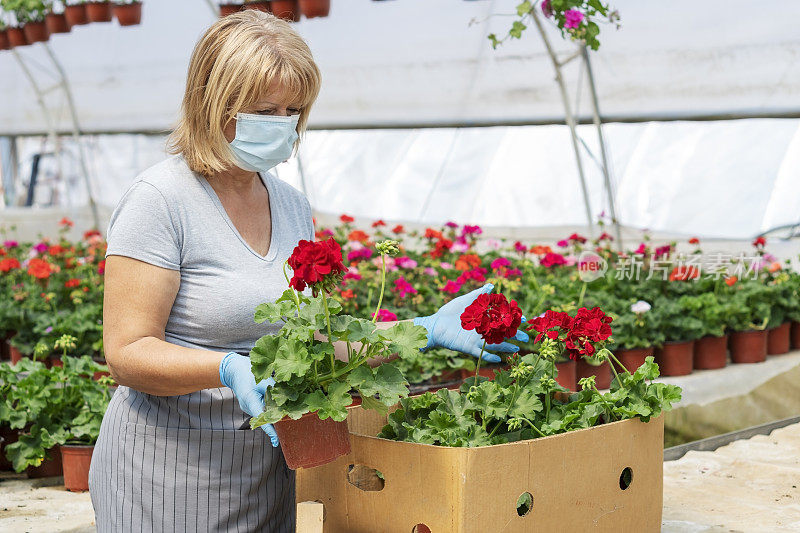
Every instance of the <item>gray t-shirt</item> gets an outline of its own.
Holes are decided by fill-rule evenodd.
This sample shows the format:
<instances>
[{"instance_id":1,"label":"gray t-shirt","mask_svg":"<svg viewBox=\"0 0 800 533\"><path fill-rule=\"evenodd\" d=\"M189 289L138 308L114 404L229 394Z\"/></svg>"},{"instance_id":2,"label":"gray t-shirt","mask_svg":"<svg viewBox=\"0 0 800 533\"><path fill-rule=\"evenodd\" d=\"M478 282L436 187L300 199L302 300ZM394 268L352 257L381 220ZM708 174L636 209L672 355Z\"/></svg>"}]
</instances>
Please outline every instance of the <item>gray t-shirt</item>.
<instances>
[{"instance_id":1,"label":"gray t-shirt","mask_svg":"<svg viewBox=\"0 0 800 533\"><path fill-rule=\"evenodd\" d=\"M314 235L311 211L308 201L299 191L269 174L259 174L268 191L272 223L271 243L266 257L259 255L240 235L213 189L204 177L191 171L182 156L176 155L144 171L127 190L114 211L109 222L107 255L119 255L134 258L157 266L180 271L180 285L165 328L165 341L179 345L216 351L248 353L261 335L278 332L280 325L256 324L253 319L256 306L262 302L273 301L287 288L282 266L300 239L313 240Z\"/></svg>"}]
</instances>

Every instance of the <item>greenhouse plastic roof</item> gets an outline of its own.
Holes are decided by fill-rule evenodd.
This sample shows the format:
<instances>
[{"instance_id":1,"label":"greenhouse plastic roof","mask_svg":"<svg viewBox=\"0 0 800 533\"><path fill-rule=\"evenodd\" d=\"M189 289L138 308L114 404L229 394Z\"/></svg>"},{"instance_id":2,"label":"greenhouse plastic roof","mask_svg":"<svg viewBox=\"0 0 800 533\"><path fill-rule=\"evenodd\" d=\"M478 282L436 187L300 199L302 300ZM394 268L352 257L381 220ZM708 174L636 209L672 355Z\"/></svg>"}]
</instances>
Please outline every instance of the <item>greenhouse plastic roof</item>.
<instances>
[{"instance_id":1,"label":"greenhouse plastic roof","mask_svg":"<svg viewBox=\"0 0 800 533\"><path fill-rule=\"evenodd\" d=\"M535 29L493 51L485 35L505 32L512 18L492 15L513 13L517 0L469 1L458 0L373 2L368 0L333 0L330 17L300 21L295 27L307 39L323 73L323 89L310 121L316 128L558 122L564 119L551 65ZM600 52L592 54L602 111L609 119L680 118L715 115L780 115L800 113L800 68L796 65L800 54L800 1L772 0L755 4L744 0L645 2L638 0L617 0L610 3L621 12L623 28L602 27ZM63 65L72 86L80 124L86 132L158 131L169 129L175 120L191 49L203 30L216 19L206 4L199 0L146 1L141 26L122 28L115 23L78 26L70 34L53 36L50 46ZM0 134L43 132L47 126L35 97L12 52L0 52ZM55 81L43 46L37 43L18 52L45 89ZM45 95L57 128L66 131L70 128L65 101L56 90ZM567 55L576 48L551 29L550 33L560 51ZM574 88L579 82L578 62L567 66L567 77ZM579 107L584 117L590 109L585 101ZM581 98L587 95L584 78Z\"/></svg>"}]
</instances>

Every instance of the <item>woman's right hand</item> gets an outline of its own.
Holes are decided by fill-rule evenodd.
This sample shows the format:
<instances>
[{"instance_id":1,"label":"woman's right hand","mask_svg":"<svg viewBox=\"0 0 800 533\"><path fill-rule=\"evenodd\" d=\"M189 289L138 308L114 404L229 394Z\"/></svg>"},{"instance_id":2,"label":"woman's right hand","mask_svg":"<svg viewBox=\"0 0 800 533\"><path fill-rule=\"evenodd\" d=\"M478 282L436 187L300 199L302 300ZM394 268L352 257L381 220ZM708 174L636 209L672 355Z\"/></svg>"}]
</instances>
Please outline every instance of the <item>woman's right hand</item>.
<instances>
[{"instance_id":1,"label":"woman's right hand","mask_svg":"<svg viewBox=\"0 0 800 533\"><path fill-rule=\"evenodd\" d=\"M257 383L251 369L250 358L234 352L230 352L223 357L220 363L219 370L220 380L223 385L230 388L234 393L242 410L253 418L259 415L264 411L264 396L267 388L275 384L273 378L268 378ZM280 442L272 424L266 424L261 427L270 438L273 447L277 447Z\"/></svg>"}]
</instances>

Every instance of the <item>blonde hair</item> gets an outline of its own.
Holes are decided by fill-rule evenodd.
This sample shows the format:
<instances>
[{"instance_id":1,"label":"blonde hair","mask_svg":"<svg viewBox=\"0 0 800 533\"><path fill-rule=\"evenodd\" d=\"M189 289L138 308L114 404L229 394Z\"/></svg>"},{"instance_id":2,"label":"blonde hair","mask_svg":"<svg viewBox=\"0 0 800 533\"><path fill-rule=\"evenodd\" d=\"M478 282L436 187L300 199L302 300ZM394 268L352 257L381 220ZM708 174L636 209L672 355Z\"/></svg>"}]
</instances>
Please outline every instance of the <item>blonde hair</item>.
<instances>
[{"instance_id":1,"label":"blonde hair","mask_svg":"<svg viewBox=\"0 0 800 533\"><path fill-rule=\"evenodd\" d=\"M191 58L179 122L168 138L168 152L182 154L192 170L206 176L231 168L234 164L233 154L223 132L224 128L236 115L278 87L301 108L297 131L300 136L305 130L310 109L320 90L321 75L308 46L287 22L267 13L256 10L244 10L220 19L207 30L196 45Z\"/></svg>"}]
</instances>

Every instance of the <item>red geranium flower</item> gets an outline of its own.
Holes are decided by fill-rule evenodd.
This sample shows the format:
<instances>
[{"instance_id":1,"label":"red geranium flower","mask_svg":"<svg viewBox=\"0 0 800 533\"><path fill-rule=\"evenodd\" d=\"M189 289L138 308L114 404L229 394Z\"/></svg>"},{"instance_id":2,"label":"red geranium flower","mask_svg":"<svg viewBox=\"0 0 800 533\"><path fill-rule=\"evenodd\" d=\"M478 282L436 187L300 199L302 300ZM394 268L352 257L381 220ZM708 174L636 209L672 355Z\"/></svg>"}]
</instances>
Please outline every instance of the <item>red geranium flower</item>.
<instances>
[{"instance_id":1,"label":"red geranium flower","mask_svg":"<svg viewBox=\"0 0 800 533\"><path fill-rule=\"evenodd\" d=\"M76 278L71 278L64 283L65 288L72 288L80 286L81 282L81 280Z\"/></svg>"},{"instance_id":2,"label":"red geranium flower","mask_svg":"<svg viewBox=\"0 0 800 533\"><path fill-rule=\"evenodd\" d=\"M430 254L432 258L439 258L453 246L453 241L445 238L441 238L436 242L434 250Z\"/></svg>"},{"instance_id":3,"label":"red geranium flower","mask_svg":"<svg viewBox=\"0 0 800 533\"><path fill-rule=\"evenodd\" d=\"M689 239L689 244L699 244L700 242L699 238L695 237Z\"/></svg>"},{"instance_id":4,"label":"red geranium flower","mask_svg":"<svg viewBox=\"0 0 800 533\"><path fill-rule=\"evenodd\" d=\"M612 241L615 239L611 235L605 232L603 232L598 239L598 241L603 241L605 240Z\"/></svg>"},{"instance_id":5,"label":"red geranium flower","mask_svg":"<svg viewBox=\"0 0 800 533\"><path fill-rule=\"evenodd\" d=\"M59 222L60 227L61 226L68 227L72 227L75 223L68 218L67 217L63 217Z\"/></svg>"},{"instance_id":6,"label":"red geranium flower","mask_svg":"<svg viewBox=\"0 0 800 533\"><path fill-rule=\"evenodd\" d=\"M342 298L346 300L351 299L355 297L354 291L350 289L347 289L340 292Z\"/></svg>"},{"instance_id":7,"label":"red geranium flower","mask_svg":"<svg viewBox=\"0 0 800 533\"><path fill-rule=\"evenodd\" d=\"M444 286L440 288L440 291L451 294L457 294L461 289L461 285L453 280L448 280Z\"/></svg>"},{"instance_id":8,"label":"red geranium flower","mask_svg":"<svg viewBox=\"0 0 800 533\"><path fill-rule=\"evenodd\" d=\"M730 276L726 278L725 277L725 282L728 286L732 286L738 281L738 277L736 276Z\"/></svg>"},{"instance_id":9,"label":"red geranium flower","mask_svg":"<svg viewBox=\"0 0 800 533\"><path fill-rule=\"evenodd\" d=\"M574 233L568 237L568 240L573 242L577 242L582 244L586 242L586 238L576 233Z\"/></svg>"},{"instance_id":10,"label":"red geranium flower","mask_svg":"<svg viewBox=\"0 0 800 533\"><path fill-rule=\"evenodd\" d=\"M7 258L0 261L0 271L4 272L8 272L12 269L20 268L20 263L17 259L13 258Z\"/></svg>"},{"instance_id":11,"label":"red geranium flower","mask_svg":"<svg viewBox=\"0 0 800 533\"><path fill-rule=\"evenodd\" d=\"M49 246L47 251L49 255L58 255L64 252L64 248L62 246L58 245L51 245L53 246Z\"/></svg>"},{"instance_id":12,"label":"red geranium flower","mask_svg":"<svg viewBox=\"0 0 800 533\"><path fill-rule=\"evenodd\" d=\"M526 245L522 244L519 240L514 243L514 249L518 252L524 254L528 251Z\"/></svg>"},{"instance_id":13,"label":"red geranium flower","mask_svg":"<svg viewBox=\"0 0 800 533\"><path fill-rule=\"evenodd\" d=\"M392 232L396 234L400 234L404 233L405 230L403 225L396 225L392 230Z\"/></svg>"},{"instance_id":14,"label":"red geranium flower","mask_svg":"<svg viewBox=\"0 0 800 533\"><path fill-rule=\"evenodd\" d=\"M348 240L353 241L364 243L369 240L369 235L363 231L358 229L350 232L348 236Z\"/></svg>"},{"instance_id":15,"label":"red geranium flower","mask_svg":"<svg viewBox=\"0 0 800 533\"><path fill-rule=\"evenodd\" d=\"M52 265L46 261L42 259L38 258L33 258L29 261L28 266L27 273L39 279L44 279L48 278L53 271Z\"/></svg>"},{"instance_id":16,"label":"red geranium flower","mask_svg":"<svg viewBox=\"0 0 800 533\"><path fill-rule=\"evenodd\" d=\"M497 344L502 342L507 338L515 336L520 325L522 313L514 299L509 301L503 294L480 294L464 311L461 316L462 328L466 330L474 330L489 344Z\"/></svg>"},{"instance_id":17,"label":"red geranium flower","mask_svg":"<svg viewBox=\"0 0 800 533\"><path fill-rule=\"evenodd\" d=\"M92 229L94 230L89 230L84 233L83 236L84 240L88 240L93 237L100 237L101 235L100 231L96 230Z\"/></svg>"},{"instance_id":18,"label":"red geranium flower","mask_svg":"<svg viewBox=\"0 0 800 533\"><path fill-rule=\"evenodd\" d=\"M698 268L693 266L678 266L674 267L669 276L669 281L687 281L691 279L695 279L699 277L700 273Z\"/></svg>"},{"instance_id":19,"label":"red geranium flower","mask_svg":"<svg viewBox=\"0 0 800 533\"><path fill-rule=\"evenodd\" d=\"M564 256L556 253L550 252L545 255L540 261L541 266L548 267L566 264L566 260Z\"/></svg>"},{"instance_id":20,"label":"red geranium flower","mask_svg":"<svg viewBox=\"0 0 800 533\"><path fill-rule=\"evenodd\" d=\"M762 236L760 236L754 240L752 244L753 246L758 248L760 247L764 247L766 244L766 238Z\"/></svg>"},{"instance_id":21,"label":"red geranium flower","mask_svg":"<svg viewBox=\"0 0 800 533\"><path fill-rule=\"evenodd\" d=\"M375 228L382 226L384 226L387 224L381 219L378 220L372 223L372 227Z\"/></svg>"},{"instance_id":22,"label":"red geranium flower","mask_svg":"<svg viewBox=\"0 0 800 533\"><path fill-rule=\"evenodd\" d=\"M354 218L348 215L344 214L343 213L340 217L341 222L346 224L354 222Z\"/></svg>"},{"instance_id":23,"label":"red geranium flower","mask_svg":"<svg viewBox=\"0 0 800 533\"><path fill-rule=\"evenodd\" d=\"M535 342L539 342L544 336L564 343L567 356L573 360L577 360L582 356L592 356L596 351L595 343L604 342L611 336L612 332L610 325L612 318L608 316L599 308L582 308L577 311L575 318L563 312L548 311L541 317L534 319L528 329L538 331Z\"/></svg>"},{"instance_id":24,"label":"red geranium flower","mask_svg":"<svg viewBox=\"0 0 800 533\"><path fill-rule=\"evenodd\" d=\"M487 270L482 267L479 267L466 271L465 271L457 278L456 283L462 285L470 281L475 281L479 283L484 283L486 279Z\"/></svg>"},{"instance_id":25,"label":"red geranium flower","mask_svg":"<svg viewBox=\"0 0 800 533\"><path fill-rule=\"evenodd\" d=\"M430 239L442 239L443 236L441 232L433 229L431 228L426 228L424 235L425 238Z\"/></svg>"},{"instance_id":26,"label":"red geranium flower","mask_svg":"<svg viewBox=\"0 0 800 533\"><path fill-rule=\"evenodd\" d=\"M390 291L397 293L399 298L405 298L409 294L417 294L418 291L402 276L397 278L394 282L395 286Z\"/></svg>"},{"instance_id":27,"label":"red geranium flower","mask_svg":"<svg viewBox=\"0 0 800 533\"><path fill-rule=\"evenodd\" d=\"M106 260L104 259L98 263L98 266L97 271L99 275L103 275L104 273Z\"/></svg>"},{"instance_id":28,"label":"red geranium flower","mask_svg":"<svg viewBox=\"0 0 800 533\"><path fill-rule=\"evenodd\" d=\"M305 240L299 241L288 261L289 266L293 269L293 276L289 285L297 291L303 291L307 286L311 286L315 297L319 289L328 290L337 285L341 280L341 276L346 270L342 262L341 247L332 237L325 241L314 242Z\"/></svg>"}]
</instances>

